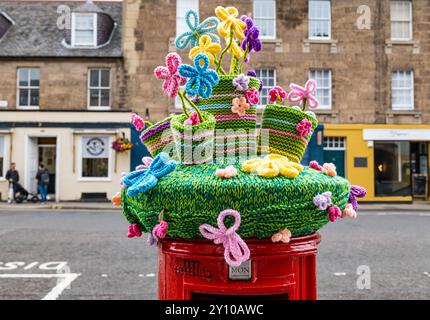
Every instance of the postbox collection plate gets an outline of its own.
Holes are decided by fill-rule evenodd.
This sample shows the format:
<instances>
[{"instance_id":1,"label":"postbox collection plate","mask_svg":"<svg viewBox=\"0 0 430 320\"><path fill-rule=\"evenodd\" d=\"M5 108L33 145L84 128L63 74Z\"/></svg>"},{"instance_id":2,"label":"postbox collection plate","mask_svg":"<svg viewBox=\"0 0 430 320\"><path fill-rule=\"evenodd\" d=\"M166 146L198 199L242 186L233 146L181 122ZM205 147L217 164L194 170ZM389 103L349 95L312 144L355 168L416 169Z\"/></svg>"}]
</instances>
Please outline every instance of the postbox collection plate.
<instances>
[{"instance_id":1,"label":"postbox collection plate","mask_svg":"<svg viewBox=\"0 0 430 320\"><path fill-rule=\"evenodd\" d=\"M240 266L236 267L229 266L229 280L251 280L252 273L251 264L251 260L246 260L248 261L243 262Z\"/></svg>"}]
</instances>

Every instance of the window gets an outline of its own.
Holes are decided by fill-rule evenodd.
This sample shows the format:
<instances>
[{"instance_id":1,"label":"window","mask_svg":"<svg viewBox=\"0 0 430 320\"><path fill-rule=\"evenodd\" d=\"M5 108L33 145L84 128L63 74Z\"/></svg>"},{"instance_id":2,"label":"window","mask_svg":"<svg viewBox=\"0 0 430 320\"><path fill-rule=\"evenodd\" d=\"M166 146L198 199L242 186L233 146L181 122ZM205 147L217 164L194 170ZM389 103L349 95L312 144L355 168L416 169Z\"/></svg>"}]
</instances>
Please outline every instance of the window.
<instances>
[{"instance_id":1,"label":"window","mask_svg":"<svg viewBox=\"0 0 430 320\"><path fill-rule=\"evenodd\" d=\"M317 83L316 97L319 102L318 109L331 109L332 105L332 77L331 70L311 70L310 74L310 78L315 80Z\"/></svg>"},{"instance_id":2,"label":"window","mask_svg":"<svg viewBox=\"0 0 430 320\"><path fill-rule=\"evenodd\" d=\"M273 39L276 38L276 0L254 0L254 21L256 25L260 28L260 37L264 39L265 38Z\"/></svg>"},{"instance_id":3,"label":"window","mask_svg":"<svg viewBox=\"0 0 430 320\"><path fill-rule=\"evenodd\" d=\"M190 30L186 22L185 17L186 14L188 10L193 9L198 12L199 12L199 0L177 0L176 13L176 35L178 36L181 34Z\"/></svg>"},{"instance_id":4,"label":"window","mask_svg":"<svg viewBox=\"0 0 430 320\"><path fill-rule=\"evenodd\" d=\"M324 150L345 150L345 137L324 137Z\"/></svg>"},{"instance_id":5,"label":"window","mask_svg":"<svg viewBox=\"0 0 430 320\"><path fill-rule=\"evenodd\" d=\"M392 40L412 40L412 1L391 1L390 5L391 19L391 36Z\"/></svg>"},{"instance_id":6,"label":"window","mask_svg":"<svg viewBox=\"0 0 430 320\"><path fill-rule=\"evenodd\" d=\"M82 136L82 163L81 178L109 178L109 164L110 144L110 140L109 136Z\"/></svg>"},{"instance_id":7,"label":"window","mask_svg":"<svg viewBox=\"0 0 430 320\"><path fill-rule=\"evenodd\" d=\"M331 2L326 0L309 0L309 39L331 39Z\"/></svg>"},{"instance_id":8,"label":"window","mask_svg":"<svg viewBox=\"0 0 430 320\"><path fill-rule=\"evenodd\" d=\"M276 70L274 69L269 69L265 68L267 69L258 69L256 70L257 78L263 81L263 88L261 93L260 94L260 105L265 105L269 103L269 92L276 84Z\"/></svg>"},{"instance_id":9,"label":"window","mask_svg":"<svg viewBox=\"0 0 430 320\"><path fill-rule=\"evenodd\" d=\"M18 107L37 108L39 107L39 102L40 80L40 68L18 68Z\"/></svg>"},{"instance_id":10,"label":"window","mask_svg":"<svg viewBox=\"0 0 430 320\"><path fill-rule=\"evenodd\" d=\"M0 136L0 178L4 178L6 169L5 168L5 141L4 136Z\"/></svg>"},{"instance_id":11,"label":"window","mask_svg":"<svg viewBox=\"0 0 430 320\"><path fill-rule=\"evenodd\" d=\"M111 74L110 69L89 69L88 90L88 107L98 109L102 108L106 109L110 108L111 78Z\"/></svg>"},{"instance_id":12,"label":"window","mask_svg":"<svg viewBox=\"0 0 430 320\"><path fill-rule=\"evenodd\" d=\"M97 43L97 32L96 34L97 26L97 14L81 13L72 13L72 46L94 47Z\"/></svg>"},{"instance_id":13,"label":"window","mask_svg":"<svg viewBox=\"0 0 430 320\"><path fill-rule=\"evenodd\" d=\"M413 71L404 71L398 70L392 72L392 110L414 110L414 88Z\"/></svg>"}]
</instances>

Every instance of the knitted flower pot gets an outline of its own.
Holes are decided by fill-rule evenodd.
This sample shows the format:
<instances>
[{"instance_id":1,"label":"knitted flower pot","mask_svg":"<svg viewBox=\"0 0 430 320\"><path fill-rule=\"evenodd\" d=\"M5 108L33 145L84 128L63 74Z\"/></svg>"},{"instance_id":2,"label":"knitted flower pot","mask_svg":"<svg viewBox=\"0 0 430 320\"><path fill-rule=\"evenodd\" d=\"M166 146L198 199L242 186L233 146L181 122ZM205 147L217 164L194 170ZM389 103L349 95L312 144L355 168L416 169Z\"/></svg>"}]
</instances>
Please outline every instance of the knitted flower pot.
<instances>
[{"instance_id":1,"label":"knitted flower pot","mask_svg":"<svg viewBox=\"0 0 430 320\"><path fill-rule=\"evenodd\" d=\"M213 162L214 146L214 133L216 121L214 116L207 112L200 112L204 119L204 121L195 125L184 125L184 121L187 120L188 116L184 114L173 117L171 121L171 127L176 147L178 158L182 164L186 165L201 164Z\"/></svg>"},{"instance_id":2,"label":"knitted flower pot","mask_svg":"<svg viewBox=\"0 0 430 320\"><path fill-rule=\"evenodd\" d=\"M232 80L238 76L229 76L221 75L219 83L213 87L212 95L206 99L198 99L195 103L200 110L208 112L214 115L216 120L215 141L215 157L218 158L235 156L236 157L242 154L256 153L256 122L257 118L256 111L256 106L250 106L245 115L241 115L232 112L232 99L245 96L245 92L236 90ZM248 90L254 88L258 91L260 84L260 80L249 76Z\"/></svg>"},{"instance_id":3,"label":"knitted flower pot","mask_svg":"<svg viewBox=\"0 0 430 320\"><path fill-rule=\"evenodd\" d=\"M171 124L170 122L172 117L168 117L156 123L142 132L140 138L142 142L146 147L153 157L154 157L163 151L169 154L169 157L176 158L176 150L173 137L171 130Z\"/></svg>"},{"instance_id":4,"label":"knitted flower pot","mask_svg":"<svg viewBox=\"0 0 430 320\"><path fill-rule=\"evenodd\" d=\"M317 126L318 122L313 112L304 112L296 107L293 108L285 106L273 104L268 104L265 108L263 113L261 131L259 137L259 151L268 152L287 156L291 161L300 162L313 133Z\"/></svg>"}]
</instances>

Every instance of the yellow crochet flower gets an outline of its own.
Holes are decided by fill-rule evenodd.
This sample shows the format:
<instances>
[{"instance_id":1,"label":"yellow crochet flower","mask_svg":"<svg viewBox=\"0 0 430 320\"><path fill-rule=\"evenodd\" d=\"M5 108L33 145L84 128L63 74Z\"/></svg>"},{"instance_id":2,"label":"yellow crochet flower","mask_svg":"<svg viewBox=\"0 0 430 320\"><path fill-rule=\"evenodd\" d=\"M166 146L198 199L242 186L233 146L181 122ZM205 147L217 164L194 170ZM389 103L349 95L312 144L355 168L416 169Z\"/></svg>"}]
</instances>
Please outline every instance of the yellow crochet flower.
<instances>
[{"instance_id":1,"label":"yellow crochet flower","mask_svg":"<svg viewBox=\"0 0 430 320\"><path fill-rule=\"evenodd\" d=\"M245 38L244 31L247 27L245 22L244 22L238 18L238 10L234 7L229 7L225 8L219 5L215 10L215 15L219 18L220 22L217 29L218 33L223 37L226 37L230 35L230 30L232 30L237 39L241 41Z\"/></svg>"},{"instance_id":2,"label":"yellow crochet flower","mask_svg":"<svg viewBox=\"0 0 430 320\"><path fill-rule=\"evenodd\" d=\"M242 59L243 58L245 53L244 51L234 39L228 51L231 54L238 59ZM227 47L230 42L230 37L226 37L225 39Z\"/></svg>"},{"instance_id":3,"label":"yellow crochet flower","mask_svg":"<svg viewBox=\"0 0 430 320\"><path fill-rule=\"evenodd\" d=\"M297 163L289 161L287 157L275 154L270 154L263 159L259 158L252 159L247 161L242 164L242 171L249 173L253 173L255 172L260 176L267 178L272 178L277 176L280 174L289 178L294 178L298 176L303 169L303 166Z\"/></svg>"},{"instance_id":4,"label":"yellow crochet flower","mask_svg":"<svg viewBox=\"0 0 430 320\"><path fill-rule=\"evenodd\" d=\"M206 54L209 59L211 65L212 63L213 65L215 55L219 53L221 51L221 47L220 45L216 43L212 43L212 39L207 35L203 35L199 40L199 46L197 46L191 49L189 53L189 58L193 61L196 56L201 53Z\"/></svg>"}]
</instances>

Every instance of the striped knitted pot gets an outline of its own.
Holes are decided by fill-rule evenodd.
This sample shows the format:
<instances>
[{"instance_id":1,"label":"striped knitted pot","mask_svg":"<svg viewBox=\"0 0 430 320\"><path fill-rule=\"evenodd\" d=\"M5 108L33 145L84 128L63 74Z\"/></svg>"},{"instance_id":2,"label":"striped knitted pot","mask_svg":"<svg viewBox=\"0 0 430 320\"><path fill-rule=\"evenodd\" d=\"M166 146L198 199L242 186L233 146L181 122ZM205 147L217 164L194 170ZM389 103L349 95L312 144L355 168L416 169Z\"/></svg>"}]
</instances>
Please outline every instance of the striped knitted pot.
<instances>
[{"instance_id":1,"label":"striped knitted pot","mask_svg":"<svg viewBox=\"0 0 430 320\"><path fill-rule=\"evenodd\" d=\"M246 111L246 115L240 116L231 111L232 103L233 98L244 96L244 92L235 90L232 80L238 76L225 76L221 75L219 83L214 87L211 97L194 101L200 110L209 112L214 115L216 120L215 141L215 156L217 160L227 157L237 157L242 154L248 155L250 153L255 154L257 145L256 126L257 115L256 114L256 106L252 106ZM254 88L259 89L260 81L255 78L250 77L249 89Z\"/></svg>"},{"instance_id":2,"label":"striped knitted pot","mask_svg":"<svg viewBox=\"0 0 430 320\"><path fill-rule=\"evenodd\" d=\"M272 104L268 104L265 108L263 113L261 131L259 137L259 151L274 153L286 156L292 161L299 163L301 160L312 135L318 124L318 122L314 114L310 111L306 112L301 111L299 108L294 108ZM302 136L297 128L297 127L305 118L313 124L309 134Z\"/></svg>"},{"instance_id":3,"label":"striped knitted pot","mask_svg":"<svg viewBox=\"0 0 430 320\"><path fill-rule=\"evenodd\" d=\"M214 144L215 117L211 114L207 112L200 112L205 121L197 125L189 126L184 125L184 121L189 117L187 115L183 114L173 117L171 121L171 128L173 135L179 160L182 164L187 165L210 163L213 162Z\"/></svg>"},{"instance_id":4,"label":"striped knitted pot","mask_svg":"<svg viewBox=\"0 0 430 320\"><path fill-rule=\"evenodd\" d=\"M170 126L171 126L170 122L172 117L168 117L156 123L142 132L140 138L142 142L146 147L153 157L154 157L163 151L169 154L169 157L176 158L176 150L173 137Z\"/></svg>"}]
</instances>

